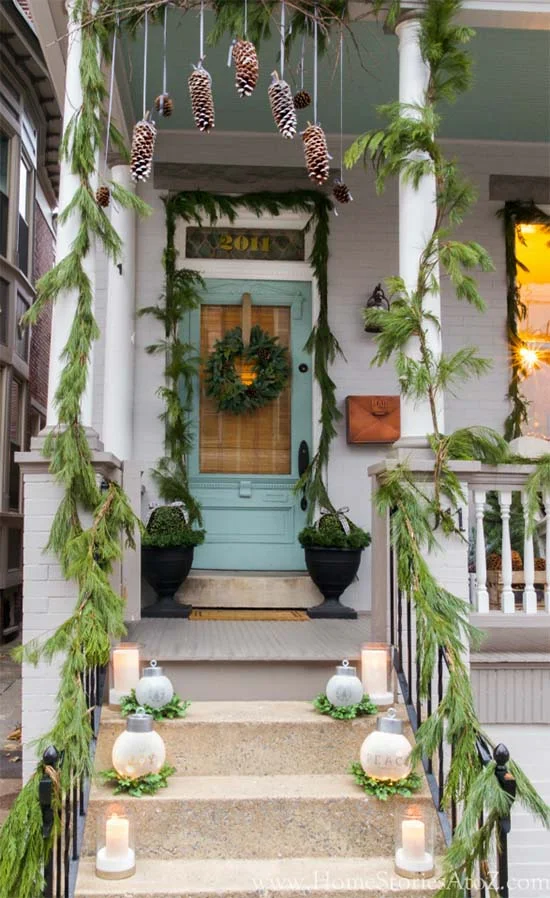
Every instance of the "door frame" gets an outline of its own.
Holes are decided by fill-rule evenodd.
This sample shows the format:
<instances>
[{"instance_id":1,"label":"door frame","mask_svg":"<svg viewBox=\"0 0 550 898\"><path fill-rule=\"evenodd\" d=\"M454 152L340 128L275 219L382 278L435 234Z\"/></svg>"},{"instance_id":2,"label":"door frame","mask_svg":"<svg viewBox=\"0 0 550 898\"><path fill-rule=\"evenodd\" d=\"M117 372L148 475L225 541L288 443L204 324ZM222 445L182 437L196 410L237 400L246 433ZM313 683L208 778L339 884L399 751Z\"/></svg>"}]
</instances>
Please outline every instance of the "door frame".
<instances>
[{"instance_id":1,"label":"door frame","mask_svg":"<svg viewBox=\"0 0 550 898\"><path fill-rule=\"evenodd\" d=\"M312 327L319 314L319 295L312 268L307 260L311 251L311 233L305 234L305 261L289 262L267 260L213 259L187 259L186 254L186 235L187 227L197 227L196 222L188 223L179 218L176 227L174 242L178 257L188 269L199 272L205 279L212 278L239 280L300 281L311 284L312 310ZM289 212L279 216L265 215L258 216L247 213L237 215L233 221L225 216L220 217L213 226L208 220L203 223L204 227L216 226L229 229L241 228L303 229L311 216L306 213L293 213ZM319 385L313 375L312 380L312 458L319 443L321 428L320 424L321 396Z\"/></svg>"}]
</instances>

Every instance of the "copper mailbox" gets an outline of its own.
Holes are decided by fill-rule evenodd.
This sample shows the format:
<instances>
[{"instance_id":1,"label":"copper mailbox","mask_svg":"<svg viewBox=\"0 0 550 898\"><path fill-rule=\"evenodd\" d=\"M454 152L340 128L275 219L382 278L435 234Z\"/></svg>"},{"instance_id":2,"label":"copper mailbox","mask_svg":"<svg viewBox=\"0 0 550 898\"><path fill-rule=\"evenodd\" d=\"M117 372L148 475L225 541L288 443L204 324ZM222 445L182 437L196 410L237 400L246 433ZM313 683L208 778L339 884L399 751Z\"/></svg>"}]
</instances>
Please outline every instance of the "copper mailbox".
<instances>
[{"instance_id":1,"label":"copper mailbox","mask_svg":"<svg viewBox=\"0 0 550 898\"><path fill-rule=\"evenodd\" d=\"M347 442L351 444L380 443L394 443L400 436L400 397L393 395L388 396L346 396Z\"/></svg>"}]
</instances>

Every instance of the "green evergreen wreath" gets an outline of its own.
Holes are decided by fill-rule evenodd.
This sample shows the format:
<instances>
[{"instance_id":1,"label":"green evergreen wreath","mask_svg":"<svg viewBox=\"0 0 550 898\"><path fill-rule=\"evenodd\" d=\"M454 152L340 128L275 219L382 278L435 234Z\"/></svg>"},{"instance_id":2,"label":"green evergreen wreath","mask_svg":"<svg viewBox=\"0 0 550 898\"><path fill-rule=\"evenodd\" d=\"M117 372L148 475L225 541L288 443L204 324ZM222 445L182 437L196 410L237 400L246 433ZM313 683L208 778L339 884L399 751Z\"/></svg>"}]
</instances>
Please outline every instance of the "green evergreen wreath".
<instances>
[{"instance_id":1,"label":"green evergreen wreath","mask_svg":"<svg viewBox=\"0 0 550 898\"><path fill-rule=\"evenodd\" d=\"M238 327L226 333L222 340L217 341L206 363L206 394L215 400L219 411L226 411L238 415L263 407L278 397L289 381L291 370L289 354L287 349L279 344L277 337L272 337L257 325L251 329L249 345L245 346L242 337L242 329ZM244 365L249 365L254 378L251 383L245 383L236 368L240 359Z\"/></svg>"}]
</instances>

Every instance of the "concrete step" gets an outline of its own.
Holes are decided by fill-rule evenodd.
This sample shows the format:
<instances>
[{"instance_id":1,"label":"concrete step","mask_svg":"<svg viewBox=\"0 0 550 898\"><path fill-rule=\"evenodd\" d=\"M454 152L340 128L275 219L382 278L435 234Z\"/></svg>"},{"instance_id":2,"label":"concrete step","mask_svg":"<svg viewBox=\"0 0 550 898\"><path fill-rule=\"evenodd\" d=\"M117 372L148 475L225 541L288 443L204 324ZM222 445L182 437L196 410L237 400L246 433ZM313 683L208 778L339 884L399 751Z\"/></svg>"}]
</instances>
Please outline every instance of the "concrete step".
<instances>
[{"instance_id":1,"label":"concrete step","mask_svg":"<svg viewBox=\"0 0 550 898\"><path fill-rule=\"evenodd\" d=\"M289 608L294 609L311 607L321 603L323 599L319 591L306 572L250 572L228 571L207 571L193 570L177 594L178 601L199 608L204 607L237 608Z\"/></svg>"},{"instance_id":2,"label":"concrete step","mask_svg":"<svg viewBox=\"0 0 550 898\"><path fill-rule=\"evenodd\" d=\"M362 742L376 726L376 716L347 721L340 721L318 714L308 702L195 702L190 707L184 720L156 722L155 727L165 741L168 761L176 767L178 776L220 776L230 771L236 775L317 774L345 774L350 762L358 759ZM110 767L112 744L126 726L119 712L105 707L102 714L95 766L98 771ZM412 735L406 724L406 733L412 741Z\"/></svg>"},{"instance_id":3,"label":"concrete step","mask_svg":"<svg viewBox=\"0 0 550 898\"><path fill-rule=\"evenodd\" d=\"M135 820L137 856L172 859L314 857L392 856L394 843L395 813L408 799L394 797L383 804L366 796L349 775L332 775L172 777L167 787L153 796L136 799L125 797L125 806L131 806ZM88 811L84 855L94 855L97 816L113 803L113 790L105 785L93 784ZM432 804L426 783L423 790L414 797L415 804Z\"/></svg>"},{"instance_id":4,"label":"concrete step","mask_svg":"<svg viewBox=\"0 0 550 898\"><path fill-rule=\"evenodd\" d=\"M302 898L306 895L312 898L389 898L422 898L435 892L436 880L418 881L405 880L395 874L391 860L377 856L340 858L333 857L231 860L194 861L185 859L163 860L138 854L136 874L132 877L118 882L101 880L94 875L94 859L83 859L80 864L75 898L194 898Z\"/></svg>"}]
</instances>

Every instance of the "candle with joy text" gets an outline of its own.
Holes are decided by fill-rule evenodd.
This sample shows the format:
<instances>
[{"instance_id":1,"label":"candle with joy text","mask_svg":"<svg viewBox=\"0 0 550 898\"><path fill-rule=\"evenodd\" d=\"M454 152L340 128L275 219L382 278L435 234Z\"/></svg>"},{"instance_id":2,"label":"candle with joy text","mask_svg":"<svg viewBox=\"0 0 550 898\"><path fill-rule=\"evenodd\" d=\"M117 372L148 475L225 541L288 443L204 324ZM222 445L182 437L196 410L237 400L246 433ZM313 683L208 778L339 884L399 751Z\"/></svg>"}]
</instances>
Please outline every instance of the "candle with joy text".
<instances>
[{"instance_id":1,"label":"candle with joy text","mask_svg":"<svg viewBox=\"0 0 550 898\"><path fill-rule=\"evenodd\" d=\"M114 705L119 705L123 696L129 695L132 690L136 688L140 678L139 659L139 646L134 643L121 643L112 650L111 686L109 696L109 704Z\"/></svg>"},{"instance_id":2,"label":"candle with joy text","mask_svg":"<svg viewBox=\"0 0 550 898\"><path fill-rule=\"evenodd\" d=\"M361 651L361 678L364 690L374 704L381 706L392 705L394 697L390 687L390 648L387 644L375 643L369 643L362 646Z\"/></svg>"},{"instance_id":3,"label":"candle with joy text","mask_svg":"<svg viewBox=\"0 0 550 898\"><path fill-rule=\"evenodd\" d=\"M96 864L96 874L99 878L108 879L122 879L131 876L135 871L135 851L133 847L133 836L130 817L118 806L114 809L109 807L105 815L101 816L98 821Z\"/></svg>"}]
</instances>

